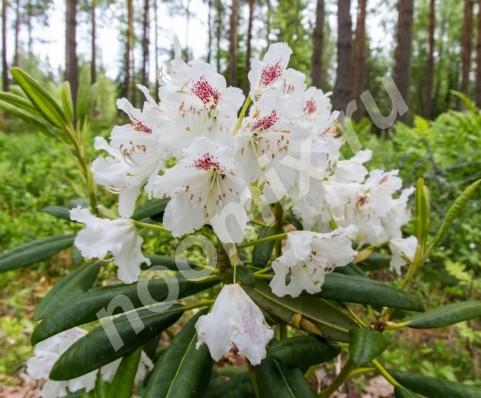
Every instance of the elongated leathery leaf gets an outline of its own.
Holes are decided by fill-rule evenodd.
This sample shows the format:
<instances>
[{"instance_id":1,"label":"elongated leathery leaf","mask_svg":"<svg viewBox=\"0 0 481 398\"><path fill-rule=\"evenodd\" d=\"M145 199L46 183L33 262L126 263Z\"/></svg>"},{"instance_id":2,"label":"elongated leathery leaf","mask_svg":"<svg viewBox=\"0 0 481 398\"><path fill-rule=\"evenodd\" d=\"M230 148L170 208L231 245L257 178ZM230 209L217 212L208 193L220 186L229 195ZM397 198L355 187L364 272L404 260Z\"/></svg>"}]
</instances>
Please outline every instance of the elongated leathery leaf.
<instances>
[{"instance_id":1,"label":"elongated leathery leaf","mask_svg":"<svg viewBox=\"0 0 481 398\"><path fill-rule=\"evenodd\" d=\"M321 291L317 296L327 299L345 302L383 306L414 311L424 311L423 306L418 298L395 287L372 279L340 274L338 273L332 273L327 275Z\"/></svg>"},{"instance_id":2,"label":"elongated leathery leaf","mask_svg":"<svg viewBox=\"0 0 481 398\"><path fill-rule=\"evenodd\" d=\"M340 349L315 336L297 336L272 342L268 350L268 356L279 361L285 365L292 368L298 368L305 371L311 366L330 361L340 353Z\"/></svg>"},{"instance_id":3,"label":"elongated leathery leaf","mask_svg":"<svg viewBox=\"0 0 481 398\"><path fill-rule=\"evenodd\" d=\"M254 287L243 286L248 295L262 308L285 322L297 327L308 329L312 333L322 335L320 336L339 341L349 341L348 331L355 326L354 322L335 304L317 297L309 296L302 296L297 298L285 297L280 298L272 293L269 286L264 281L258 281ZM314 329L310 330L313 325Z\"/></svg>"},{"instance_id":4,"label":"elongated leathery leaf","mask_svg":"<svg viewBox=\"0 0 481 398\"><path fill-rule=\"evenodd\" d=\"M475 318L481 317L481 301L466 301L468 302L455 303L449 304L426 312L415 316L402 323L412 328L433 328L451 325L456 323Z\"/></svg>"},{"instance_id":5,"label":"elongated leathery leaf","mask_svg":"<svg viewBox=\"0 0 481 398\"><path fill-rule=\"evenodd\" d=\"M366 329L358 328L350 330L350 337L351 339L349 348L350 358L356 365L362 365L376 358L384 351L387 346L387 343L382 333Z\"/></svg>"},{"instance_id":6,"label":"elongated leathery leaf","mask_svg":"<svg viewBox=\"0 0 481 398\"><path fill-rule=\"evenodd\" d=\"M123 358L110 385L108 388L108 397L117 398L130 398L132 395L132 391L142 352L141 348L139 348L129 355Z\"/></svg>"},{"instance_id":7,"label":"elongated leathery leaf","mask_svg":"<svg viewBox=\"0 0 481 398\"><path fill-rule=\"evenodd\" d=\"M87 264L79 267L75 270L71 272L59 281L49 292L40 303L36 306L35 310L34 319L39 320L64 308L67 303L74 301L84 294L94 283L97 277L101 264L100 262L92 264Z\"/></svg>"},{"instance_id":8,"label":"elongated leathery leaf","mask_svg":"<svg viewBox=\"0 0 481 398\"><path fill-rule=\"evenodd\" d=\"M134 351L147 341L160 333L179 319L183 312L182 306L175 306L161 313L152 312L149 308L140 309L117 317L105 326L101 325L91 331L76 342L62 355L52 368L50 375L51 380L66 380L75 378L107 364Z\"/></svg>"},{"instance_id":9,"label":"elongated leathery leaf","mask_svg":"<svg viewBox=\"0 0 481 398\"><path fill-rule=\"evenodd\" d=\"M430 377L408 372L390 371L391 375L403 386L414 392L430 398L477 398L481 397L481 388L477 388L458 383L436 378Z\"/></svg>"},{"instance_id":10,"label":"elongated leathery leaf","mask_svg":"<svg viewBox=\"0 0 481 398\"><path fill-rule=\"evenodd\" d=\"M64 127L67 123L67 119L65 115L62 111L59 105L43 87L29 75L20 69L15 67L11 69L12 76L28 97L34 106L44 117L44 118L57 127Z\"/></svg>"},{"instance_id":11,"label":"elongated leathery leaf","mask_svg":"<svg viewBox=\"0 0 481 398\"><path fill-rule=\"evenodd\" d=\"M128 285L121 284L93 289L77 300L69 303L61 310L44 318L34 331L32 337L32 343L34 344L67 329L93 321L99 317L103 317L141 307L149 304L149 298L144 289L145 285L140 285L140 290L145 293L143 297L139 297L139 282ZM161 302L168 298L169 292L176 293L175 289L179 288L177 298L185 297L196 293L214 285L218 281L198 282L190 281L177 276L178 286L173 278L166 279L153 279L148 282L148 292L154 301Z\"/></svg>"},{"instance_id":12,"label":"elongated leathery leaf","mask_svg":"<svg viewBox=\"0 0 481 398\"><path fill-rule=\"evenodd\" d=\"M270 240L272 241L268 241L256 244L253 249L252 258L252 265L260 268L265 267L270 259L276 242L275 240ZM281 225L276 225L271 227L266 227L262 229L258 237L261 238L280 233L282 229Z\"/></svg>"},{"instance_id":13,"label":"elongated leathery leaf","mask_svg":"<svg viewBox=\"0 0 481 398\"><path fill-rule=\"evenodd\" d=\"M141 220L145 218L150 218L150 217L162 215L168 202L167 200L163 199L155 199L149 201L143 205L138 208L133 214L132 218L136 220Z\"/></svg>"},{"instance_id":14,"label":"elongated leathery leaf","mask_svg":"<svg viewBox=\"0 0 481 398\"><path fill-rule=\"evenodd\" d=\"M0 255L0 272L4 272L33 264L46 259L71 246L74 241L74 235L68 234L70 235L64 235L54 236L34 241L22 246L13 249Z\"/></svg>"},{"instance_id":15,"label":"elongated leathery leaf","mask_svg":"<svg viewBox=\"0 0 481 398\"><path fill-rule=\"evenodd\" d=\"M316 395L307 382L301 370L293 368L288 368L277 360L267 357L261 364L255 367L255 382L259 397L294 398L314 398Z\"/></svg>"},{"instance_id":16,"label":"elongated leathery leaf","mask_svg":"<svg viewBox=\"0 0 481 398\"><path fill-rule=\"evenodd\" d=\"M175 338L166 351L156 364L143 397L148 398L162 397L167 398L183 398L200 397L207 387L211 372L213 363L208 350L207 346L203 345L196 349L197 336L196 335L195 324L200 316L204 315L207 311L201 311L192 318Z\"/></svg>"},{"instance_id":17,"label":"elongated leathery leaf","mask_svg":"<svg viewBox=\"0 0 481 398\"><path fill-rule=\"evenodd\" d=\"M55 217L63 219L70 221L70 209L64 207L52 205L53 206L48 206L43 209L44 212Z\"/></svg>"}]
</instances>

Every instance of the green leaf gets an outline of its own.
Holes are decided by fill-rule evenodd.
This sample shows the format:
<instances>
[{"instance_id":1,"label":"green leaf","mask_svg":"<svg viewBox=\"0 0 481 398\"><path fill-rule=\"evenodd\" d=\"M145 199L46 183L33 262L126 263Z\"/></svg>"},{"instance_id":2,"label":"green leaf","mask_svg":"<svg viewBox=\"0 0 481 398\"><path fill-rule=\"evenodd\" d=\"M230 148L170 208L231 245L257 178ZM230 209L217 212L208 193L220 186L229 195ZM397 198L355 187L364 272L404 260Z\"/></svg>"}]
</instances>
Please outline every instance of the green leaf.
<instances>
[{"instance_id":1,"label":"green leaf","mask_svg":"<svg viewBox=\"0 0 481 398\"><path fill-rule=\"evenodd\" d=\"M207 392L205 397L212 398L256 398L251 381L251 378L248 372L242 372L242 373L234 375L227 380L226 376L221 375L212 378Z\"/></svg>"},{"instance_id":2,"label":"green leaf","mask_svg":"<svg viewBox=\"0 0 481 398\"><path fill-rule=\"evenodd\" d=\"M43 119L35 113L29 111L10 103L0 99L0 109L2 109L6 112L11 114L16 117L28 123L32 123L33 124L40 129L42 133L49 134L53 134L48 130L48 126L45 123Z\"/></svg>"},{"instance_id":3,"label":"green leaf","mask_svg":"<svg viewBox=\"0 0 481 398\"><path fill-rule=\"evenodd\" d=\"M429 232L430 224L430 211L429 192L424 184L424 180L421 178L417 180L416 189L416 217L415 222L416 236L419 243L423 249L426 243Z\"/></svg>"},{"instance_id":4,"label":"green leaf","mask_svg":"<svg viewBox=\"0 0 481 398\"><path fill-rule=\"evenodd\" d=\"M313 334L339 341L349 341L348 331L355 326L354 322L335 304L313 296L302 296L297 298L285 297L280 298L272 293L269 286L264 281L258 281L254 287L242 286L248 295L262 308L288 324L305 330Z\"/></svg>"},{"instance_id":5,"label":"green leaf","mask_svg":"<svg viewBox=\"0 0 481 398\"><path fill-rule=\"evenodd\" d=\"M166 351L156 364L150 378L145 392L142 397L147 398L161 397L166 398L184 398L197 397L201 396L207 387L211 372L213 363L206 345L204 344L196 350L197 337L195 327L198 318L208 312L204 310L195 315L184 327L181 331L174 339Z\"/></svg>"},{"instance_id":6,"label":"green leaf","mask_svg":"<svg viewBox=\"0 0 481 398\"><path fill-rule=\"evenodd\" d=\"M31 101L34 106L47 121L57 127L61 128L65 127L67 123L67 119L65 115L62 111L59 105L43 87L29 75L21 69L15 67L11 69L12 76Z\"/></svg>"},{"instance_id":7,"label":"green leaf","mask_svg":"<svg viewBox=\"0 0 481 398\"><path fill-rule=\"evenodd\" d=\"M174 306L162 313L156 313L147 308L143 308L114 318L110 325L106 325L107 333L103 325L99 326L77 341L61 356L52 369L49 377L53 380L68 380L82 375L99 368L119 358L127 355L139 348L148 340L157 335L177 321L183 313L182 307ZM108 335L114 336L118 333L119 340L115 341L118 345L114 348ZM135 325L143 325L140 331L133 328L131 321Z\"/></svg>"},{"instance_id":8,"label":"green leaf","mask_svg":"<svg viewBox=\"0 0 481 398\"><path fill-rule=\"evenodd\" d=\"M303 398L316 397L316 395L307 382L301 370L289 368L274 359L267 357L261 364L255 367L255 382L259 397L294 398Z\"/></svg>"},{"instance_id":9,"label":"green leaf","mask_svg":"<svg viewBox=\"0 0 481 398\"><path fill-rule=\"evenodd\" d=\"M316 294L316 296L331 300L344 302L383 306L413 311L423 311L424 309L422 304L418 298L395 287L372 279L336 273L331 273L326 276L321 292Z\"/></svg>"},{"instance_id":10,"label":"green leaf","mask_svg":"<svg viewBox=\"0 0 481 398\"><path fill-rule=\"evenodd\" d=\"M38 305L35 307L34 320L39 320L64 308L67 303L74 301L84 294L95 282L101 266L101 262L83 265L68 274L59 281L53 287Z\"/></svg>"},{"instance_id":11,"label":"green leaf","mask_svg":"<svg viewBox=\"0 0 481 398\"><path fill-rule=\"evenodd\" d=\"M456 199L452 205L448 210L446 215L441 225L436 234L430 243L429 247L427 251L430 252L436 245L440 243L445 236L455 219L458 218L466 206L468 202L474 195L481 184L481 179L476 181L466 188L460 196Z\"/></svg>"},{"instance_id":12,"label":"green leaf","mask_svg":"<svg viewBox=\"0 0 481 398\"><path fill-rule=\"evenodd\" d=\"M453 382L408 372L390 371L391 374L400 384L416 393L423 395L430 398L477 398L481 397L481 389L464 385L460 383Z\"/></svg>"},{"instance_id":13,"label":"green leaf","mask_svg":"<svg viewBox=\"0 0 481 398\"><path fill-rule=\"evenodd\" d=\"M58 218L64 219L70 221L70 209L64 207L53 205L52 206L48 206L42 209L42 211L48 214Z\"/></svg>"},{"instance_id":14,"label":"green leaf","mask_svg":"<svg viewBox=\"0 0 481 398\"><path fill-rule=\"evenodd\" d=\"M0 272L3 272L27 266L46 259L71 246L74 242L75 236L71 234L54 236L34 241L22 246L13 249L0 255Z\"/></svg>"},{"instance_id":15,"label":"green leaf","mask_svg":"<svg viewBox=\"0 0 481 398\"><path fill-rule=\"evenodd\" d=\"M349 348L350 358L356 365L360 366L378 357L387 347L387 343L383 334L379 332L361 328L355 328L350 331L350 338L351 340Z\"/></svg>"},{"instance_id":16,"label":"green leaf","mask_svg":"<svg viewBox=\"0 0 481 398\"><path fill-rule=\"evenodd\" d=\"M73 109L72 96L71 92L70 83L66 80L60 87L60 96L62 108L68 123L72 123L74 115L73 114Z\"/></svg>"},{"instance_id":17,"label":"green leaf","mask_svg":"<svg viewBox=\"0 0 481 398\"><path fill-rule=\"evenodd\" d=\"M79 76L79 82L77 95L76 102L76 118L81 129L84 126L88 120L91 107L93 100L93 92L91 84L90 71L89 65L88 64L81 68Z\"/></svg>"},{"instance_id":18,"label":"green leaf","mask_svg":"<svg viewBox=\"0 0 481 398\"><path fill-rule=\"evenodd\" d=\"M161 199L155 199L148 202L138 208L134 213L132 217L135 220L141 220L146 218L150 218L154 216L160 217L164 215L163 214L169 200Z\"/></svg>"},{"instance_id":19,"label":"green leaf","mask_svg":"<svg viewBox=\"0 0 481 398\"><path fill-rule=\"evenodd\" d=\"M195 263L191 261L186 261L165 256L157 255L152 255L148 257L152 264L145 266L145 269L152 268L159 265L174 271L180 271L184 270L188 271L191 269L201 269L201 267Z\"/></svg>"},{"instance_id":20,"label":"green leaf","mask_svg":"<svg viewBox=\"0 0 481 398\"><path fill-rule=\"evenodd\" d=\"M129 284L130 285L121 284L93 289L77 300L66 303L63 308L43 319L41 323L35 328L31 339L34 344L67 329L87 323L109 315L127 311L150 304L148 302L143 303L138 293L139 283ZM198 282L190 281L177 276L179 291L177 298L185 297L206 289L218 283L218 281ZM148 290L153 299L159 302L166 300L169 294L170 284L174 279L153 279L148 282Z\"/></svg>"},{"instance_id":21,"label":"green leaf","mask_svg":"<svg viewBox=\"0 0 481 398\"><path fill-rule=\"evenodd\" d=\"M268 356L278 361L291 368L298 368L305 371L311 366L330 361L340 353L340 349L315 336L297 336L272 342L268 350Z\"/></svg>"},{"instance_id":22,"label":"green leaf","mask_svg":"<svg viewBox=\"0 0 481 398\"><path fill-rule=\"evenodd\" d=\"M388 268L390 264L391 256L386 255L378 253L372 253L367 259L358 264L361 270L368 271L373 271Z\"/></svg>"},{"instance_id":23,"label":"green leaf","mask_svg":"<svg viewBox=\"0 0 481 398\"><path fill-rule=\"evenodd\" d=\"M23 96L10 92L0 92L0 101L3 101L17 108L20 108L28 113L32 114L33 113L36 117L40 118L41 116L38 112L32 105L30 101L27 97Z\"/></svg>"},{"instance_id":24,"label":"green leaf","mask_svg":"<svg viewBox=\"0 0 481 398\"><path fill-rule=\"evenodd\" d=\"M272 240L256 244L253 249L252 256L252 265L255 267L262 268L266 266L271 258L274 247L277 242L278 241ZM258 237L262 238L280 233L282 229L282 225L277 225L270 227L266 227L261 230Z\"/></svg>"},{"instance_id":25,"label":"green leaf","mask_svg":"<svg viewBox=\"0 0 481 398\"><path fill-rule=\"evenodd\" d=\"M108 398L129 398L131 397L137 371L141 356L142 351L141 347L129 355L123 358L109 387L108 388Z\"/></svg>"},{"instance_id":26,"label":"green leaf","mask_svg":"<svg viewBox=\"0 0 481 398\"><path fill-rule=\"evenodd\" d=\"M418 314L402 323L412 328L434 328L446 326L471 319L481 317L481 301L466 301L468 302L454 303L450 304L428 311L422 314Z\"/></svg>"},{"instance_id":27,"label":"green leaf","mask_svg":"<svg viewBox=\"0 0 481 398\"><path fill-rule=\"evenodd\" d=\"M395 387L395 398L418 398L418 395L410 391L405 388L401 387Z\"/></svg>"}]
</instances>

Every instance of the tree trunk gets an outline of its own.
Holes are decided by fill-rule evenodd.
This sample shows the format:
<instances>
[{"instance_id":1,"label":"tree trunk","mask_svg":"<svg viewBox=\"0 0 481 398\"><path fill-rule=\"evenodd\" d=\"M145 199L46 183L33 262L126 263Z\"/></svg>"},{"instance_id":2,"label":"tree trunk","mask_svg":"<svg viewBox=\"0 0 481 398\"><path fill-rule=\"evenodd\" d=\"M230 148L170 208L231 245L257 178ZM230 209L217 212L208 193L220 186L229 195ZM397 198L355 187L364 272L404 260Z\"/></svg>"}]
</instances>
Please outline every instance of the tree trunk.
<instances>
[{"instance_id":1,"label":"tree trunk","mask_svg":"<svg viewBox=\"0 0 481 398\"><path fill-rule=\"evenodd\" d=\"M143 85L146 86L148 85L149 75L148 67L149 63L149 0L144 0L143 21L142 46L142 67L141 80Z\"/></svg>"},{"instance_id":2,"label":"tree trunk","mask_svg":"<svg viewBox=\"0 0 481 398\"><path fill-rule=\"evenodd\" d=\"M367 0L358 0L358 11L356 24L354 48L353 83L353 94L356 99L360 98L361 95L365 88L366 78L366 57L367 49L366 24ZM360 119L364 113L364 108L360 105L356 114L356 119Z\"/></svg>"},{"instance_id":3,"label":"tree trunk","mask_svg":"<svg viewBox=\"0 0 481 398\"><path fill-rule=\"evenodd\" d=\"M413 4L413 0L398 0L398 13L397 36L397 46L395 52L395 60L394 79L397 86L407 105L409 105L409 92L411 57L412 41L413 19L414 9Z\"/></svg>"},{"instance_id":4,"label":"tree trunk","mask_svg":"<svg viewBox=\"0 0 481 398\"><path fill-rule=\"evenodd\" d=\"M7 91L9 88L8 65L7 56L7 14L8 0L3 0L2 3L2 87L4 91Z\"/></svg>"},{"instance_id":5,"label":"tree trunk","mask_svg":"<svg viewBox=\"0 0 481 398\"><path fill-rule=\"evenodd\" d=\"M223 9L221 0L215 0L216 2L216 22L215 20L216 28L216 60L217 72L221 73L220 72L221 68L221 51L220 44L221 46L222 26L222 19Z\"/></svg>"},{"instance_id":6,"label":"tree trunk","mask_svg":"<svg viewBox=\"0 0 481 398\"><path fill-rule=\"evenodd\" d=\"M159 47L158 38L159 40L158 31L158 0L154 0L154 51L155 73L155 98L157 98L159 91L160 86L159 79L159 72L160 74L159 66L158 53Z\"/></svg>"},{"instance_id":7,"label":"tree trunk","mask_svg":"<svg viewBox=\"0 0 481 398\"><path fill-rule=\"evenodd\" d=\"M434 36L435 32L435 13L436 9L435 6L436 0L430 0L429 16L428 35L428 54L426 76L426 87L423 116L426 118L431 119L433 115L432 114L432 105L433 100L432 96L434 75L434 52L435 40Z\"/></svg>"},{"instance_id":8,"label":"tree trunk","mask_svg":"<svg viewBox=\"0 0 481 398\"><path fill-rule=\"evenodd\" d=\"M313 42L312 65L311 77L312 79L312 85L319 88L321 87L323 73L322 68L323 49L324 41L325 8L324 0L317 0L316 15L315 26L313 34Z\"/></svg>"},{"instance_id":9,"label":"tree trunk","mask_svg":"<svg viewBox=\"0 0 481 398\"><path fill-rule=\"evenodd\" d=\"M237 35L238 13L238 0L232 0L231 7L230 23L229 40L229 52L228 75L228 83L233 86L237 85L236 84L237 78L237 72L236 68L237 64Z\"/></svg>"},{"instance_id":10,"label":"tree trunk","mask_svg":"<svg viewBox=\"0 0 481 398\"><path fill-rule=\"evenodd\" d=\"M92 0L91 7L91 62L90 66L91 82L92 84L96 82L97 78L96 71L97 66L96 63L96 37L97 33L96 18L96 4L97 0Z\"/></svg>"},{"instance_id":11,"label":"tree trunk","mask_svg":"<svg viewBox=\"0 0 481 398\"><path fill-rule=\"evenodd\" d=\"M32 1L28 0L27 7L27 21L28 41L28 54L30 58L32 56L33 42L33 28L32 23L33 15L33 8Z\"/></svg>"},{"instance_id":12,"label":"tree trunk","mask_svg":"<svg viewBox=\"0 0 481 398\"><path fill-rule=\"evenodd\" d=\"M78 84L78 63L76 49L76 39L77 21L76 17L77 7L77 0L66 0L66 49L65 72L65 78L70 84L73 101L75 102L77 94Z\"/></svg>"},{"instance_id":13,"label":"tree trunk","mask_svg":"<svg viewBox=\"0 0 481 398\"><path fill-rule=\"evenodd\" d=\"M16 0L16 4L15 11L16 15L15 19L14 32L14 58L13 65L15 66L19 66L20 62L20 50L19 46L20 46L19 40L20 26L20 21L21 17L20 12L20 0Z\"/></svg>"},{"instance_id":14,"label":"tree trunk","mask_svg":"<svg viewBox=\"0 0 481 398\"><path fill-rule=\"evenodd\" d=\"M126 37L125 60L125 68L124 87L124 91L123 95L128 99L132 100L132 87L133 59L132 55L133 45L133 0L127 0L127 28Z\"/></svg>"},{"instance_id":15,"label":"tree trunk","mask_svg":"<svg viewBox=\"0 0 481 398\"><path fill-rule=\"evenodd\" d=\"M212 4L213 0L208 0L208 46L207 59L207 63L210 63L212 58L212 7L213 9Z\"/></svg>"},{"instance_id":16,"label":"tree trunk","mask_svg":"<svg viewBox=\"0 0 481 398\"><path fill-rule=\"evenodd\" d=\"M335 109L345 111L347 105L352 98L352 24L350 12L350 0L338 0L338 31L337 54L337 72L333 98L333 104Z\"/></svg>"},{"instance_id":17,"label":"tree trunk","mask_svg":"<svg viewBox=\"0 0 481 398\"><path fill-rule=\"evenodd\" d=\"M464 17L462 45L462 71L461 92L468 95L469 87L469 78L471 62L472 46L473 24L473 0L464 0Z\"/></svg>"},{"instance_id":18,"label":"tree trunk","mask_svg":"<svg viewBox=\"0 0 481 398\"><path fill-rule=\"evenodd\" d=\"M252 43L253 16L254 12L255 0L248 0L248 6L249 10L248 17L248 28L247 32L246 53L246 59L245 70L247 74L250 70L250 65L252 49L251 45ZM249 86L249 80L245 78L245 92L248 92Z\"/></svg>"},{"instance_id":19,"label":"tree trunk","mask_svg":"<svg viewBox=\"0 0 481 398\"><path fill-rule=\"evenodd\" d=\"M478 5L479 5L478 9L477 24L477 37L476 60L477 64L476 77L476 103L478 107L481 107L481 0L478 0Z\"/></svg>"}]
</instances>

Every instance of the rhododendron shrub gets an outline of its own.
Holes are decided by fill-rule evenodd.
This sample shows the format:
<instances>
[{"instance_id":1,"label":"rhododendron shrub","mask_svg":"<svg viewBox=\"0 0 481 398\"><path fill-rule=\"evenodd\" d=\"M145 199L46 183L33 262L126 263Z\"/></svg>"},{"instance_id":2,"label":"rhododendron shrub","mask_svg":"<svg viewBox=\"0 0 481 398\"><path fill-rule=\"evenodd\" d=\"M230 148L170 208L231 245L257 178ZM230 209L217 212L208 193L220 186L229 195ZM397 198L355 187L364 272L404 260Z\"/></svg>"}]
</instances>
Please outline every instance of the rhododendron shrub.
<instances>
[{"instance_id":1,"label":"rhododendron shrub","mask_svg":"<svg viewBox=\"0 0 481 398\"><path fill-rule=\"evenodd\" d=\"M328 94L307 85L304 74L288 67L291 50L283 43L272 44L261 60L253 60L248 94L228 85L214 67L201 61L184 62L178 50L163 74L161 88L153 97L146 87L138 86L145 98L140 110L122 98L117 107L126 114L127 124L114 127L109 137L95 137L96 158L91 161L85 146L91 145L89 115L94 92L84 75L74 108L68 84L63 84L59 102L19 68L12 72L23 93L2 93L0 106L64 142L79 166L85 189L85 204L69 208L51 206L45 211L71 222L72 234L43 238L0 256L0 270L6 271L39 262L73 245L84 259L50 290L34 312L38 323L32 336L35 351L26 368L31 377L45 380L43 396L54 397L77 393L86 396L128 397L135 393L147 397L213 397L224 395L271 397L328 397L349 378L377 373L388 379L399 397L422 395L432 397L481 396L481 392L463 385L384 368L381 354L388 348L386 335L402 328L437 328L481 315L481 303L470 301L428 310L410 284L469 200L481 183L475 181L452 206L441 226L430 226L430 196L421 178L415 187L405 187L396 170L369 169L370 152L367 148L342 157L351 150L342 132L342 114L332 109ZM170 235L178 253L172 259L146 249L146 242L159 232ZM340 372L315 388L310 376L316 368L337 359L344 365ZM111 209L98 204L99 188L116 195L117 205ZM388 267L392 282L377 281L372 270ZM197 262L183 256L189 248L205 252ZM227 380L219 368L236 367L236 375ZM163 331L168 331L169 343L158 344Z\"/></svg>"}]
</instances>

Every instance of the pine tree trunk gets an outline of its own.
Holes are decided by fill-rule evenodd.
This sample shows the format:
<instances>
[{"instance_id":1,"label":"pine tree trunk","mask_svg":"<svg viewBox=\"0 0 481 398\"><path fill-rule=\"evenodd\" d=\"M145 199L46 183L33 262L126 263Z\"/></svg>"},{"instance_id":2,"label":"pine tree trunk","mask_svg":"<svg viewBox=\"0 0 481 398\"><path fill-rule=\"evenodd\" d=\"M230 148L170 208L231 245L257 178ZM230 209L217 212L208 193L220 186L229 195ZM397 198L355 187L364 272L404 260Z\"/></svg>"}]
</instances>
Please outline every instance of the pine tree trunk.
<instances>
[{"instance_id":1,"label":"pine tree trunk","mask_svg":"<svg viewBox=\"0 0 481 398\"><path fill-rule=\"evenodd\" d=\"M146 86L148 85L149 74L148 70L149 60L149 0L144 0L143 21L142 46L142 69L141 80L143 85Z\"/></svg>"},{"instance_id":2,"label":"pine tree trunk","mask_svg":"<svg viewBox=\"0 0 481 398\"><path fill-rule=\"evenodd\" d=\"M9 88L8 65L7 54L7 15L8 0L3 0L2 3L2 87L4 91L7 91Z\"/></svg>"},{"instance_id":3,"label":"pine tree trunk","mask_svg":"<svg viewBox=\"0 0 481 398\"><path fill-rule=\"evenodd\" d=\"M321 87L323 74L322 67L323 50L324 40L325 9L324 0L317 0L315 26L313 34L313 39L312 68L311 75L312 81L312 85L319 88Z\"/></svg>"},{"instance_id":4,"label":"pine tree trunk","mask_svg":"<svg viewBox=\"0 0 481 398\"><path fill-rule=\"evenodd\" d=\"M238 0L232 0L231 7L230 23L229 40L229 49L228 78L228 82L230 85L235 86L237 82L237 72L236 68L237 64L237 35L238 13Z\"/></svg>"},{"instance_id":5,"label":"pine tree trunk","mask_svg":"<svg viewBox=\"0 0 481 398\"><path fill-rule=\"evenodd\" d=\"M15 9L16 17L15 15L14 37L14 58L13 65L15 66L19 66L20 62L20 50L19 46L20 46L19 40L20 26L20 17L21 19L20 10L20 0L16 0L16 5Z\"/></svg>"},{"instance_id":6,"label":"pine tree trunk","mask_svg":"<svg viewBox=\"0 0 481 398\"><path fill-rule=\"evenodd\" d=\"M75 102L77 94L78 84L78 62L76 48L76 39L77 21L76 17L77 9L77 0L66 0L66 49L65 72L65 78L70 84L73 101Z\"/></svg>"},{"instance_id":7,"label":"pine tree trunk","mask_svg":"<svg viewBox=\"0 0 481 398\"><path fill-rule=\"evenodd\" d=\"M477 28L477 37L476 60L477 64L476 77L476 103L478 107L481 107L481 0L478 0L478 5Z\"/></svg>"},{"instance_id":8,"label":"pine tree trunk","mask_svg":"<svg viewBox=\"0 0 481 398\"><path fill-rule=\"evenodd\" d=\"M394 79L399 91L407 104L409 105L409 91L410 75L411 59L412 41L413 19L414 9L413 4L413 0L398 0L398 13L397 36L397 46L395 52L395 60Z\"/></svg>"},{"instance_id":9,"label":"pine tree trunk","mask_svg":"<svg viewBox=\"0 0 481 398\"><path fill-rule=\"evenodd\" d=\"M216 22L215 20L216 28L216 60L217 72L221 73L220 72L221 68L221 51L220 44L221 46L222 26L222 21L223 9L221 0L216 0Z\"/></svg>"},{"instance_id":10,"label":"pine tree trunk","mask_svg":"<svg viewBox=\"0 0 481 398\"><path fill-rule=\"evenodd\" d=\"M356 99L360 98L361 95L365 88L366 80L366 62L367 50L366 23L367 0L358 0L358 11L356 24L354 48L353 80L353 94ZM358 109L355 115L355 119L358 120L364 115L364 109L362 105L358 103Z\"/></svg>"},{"instance_id":11,"label":"pine tree trunk","mask_svg":"<svg viewBox=\"0 0 481 398\"><path fill-rule=\"evenodd\" d=\"M96 37L97 33L96 18L96 4L97 0L92 0L91 7L91 61L90 66L91 84L95 83L97 79L96 71L97 67L96 62Z\"/></svg>"},{"instance_id":12,"label":"pine tree trunk","mask_svg":"<svg viewBox=\"0 0 481 398\"><path fill-rule=\"evenodd\" d=\"M432 96L434 75L434 54L435 40L434 36L436 23L435 22L435 13L436 9L435 6L436 0L430 0L429 16L428 35L428 55L426 73L426 87L423 116L426 118L431 119L433 115L432 114L432 106L433 100Z\"/></svg>"},{"instance_id":13,"label":"pine tree trunk","mask_svg":"<svg viewBox=\"0 0 481 398\"><path fill-rule=\"evenodd\" d=\"M132 100L132 87L133 59L132 55L133 45L133 0L127 0L127 28L126 37L125 60L124 91L123 95L128 99Z\"/></svg>"},{"instance_id":14,"label":"pine tree trunk","mask_svg":"<svg viewBox=\"0 0 481 398\"><path fill-rule=\"evenodd\" d=\"M32 56L33 44L33 28L32 23L33 15L33 8L32 1L28 0L27 5L27 21L28 41L28 54L30 58Z\"/></svg>"},{"instance_id":15,"label":"pine tree trunk","mask_svg":"<svg viewBox=\"0 0 481 398\"><path fill-rule=\"evenodd\" d=\"M213 9L212 4L213 0L208 0L208 46L207 59L206 57L207 63L210 63L212 58L212 7Z\"/></svg>"},{"instance_id":16,"label":"pine tree trunk","mask_svg":"<svg viewBox=\"0 0 481 398\"><path fill-rule=\"evenodd\" d=\"M248 28L247 32L246 53L246 61L245 70L247 74L250 70L250 64L252 52L251 44L252 46L252 38L253 20L255 1L253 0L248 0L249 13L248 14ZM249 83L248 79L245 79L245 92L248 92L249 87Z\"/></svg>"},{"instance_id":17,"label":"pine tree trunk","mask_svg":"<svg viewBox=\"0 0 481 398\"><path fill-rule=\"evenodd\" d=\"M468 96L469 86L469 77L471 66L472 43L473 27L473 0L464 0L464 17L462 45L462 78L460 91Z\"/></svg>"},{"instance_id":18,"label":"pine tree trunk","mask_svg":"<svg viewBox=\"0 0 481 398\"><path fill-rule=\"evenodd\" d=\"M338 0L338 31L337 54L337 71L336 80L333 97L333 105L335 109L345 111L347 105L352 98L352 24L350 12L350 0Z\"/></svg>"},{"instance_id":19,"label":"pine tree trunk","mask_svg":"<svg viewBox=\"0 0 481 398\"><path fill-rule=\"evenodd\" d=\"M159 62L158 57L159 47L158 38L159 40L158 29L158 0L154 0L154 51L155 73L155 90L156 97L154 98L157 98L160 86L159 79L160 70L159 69Z\"/></svg>"}]
</instances>

